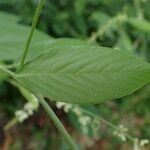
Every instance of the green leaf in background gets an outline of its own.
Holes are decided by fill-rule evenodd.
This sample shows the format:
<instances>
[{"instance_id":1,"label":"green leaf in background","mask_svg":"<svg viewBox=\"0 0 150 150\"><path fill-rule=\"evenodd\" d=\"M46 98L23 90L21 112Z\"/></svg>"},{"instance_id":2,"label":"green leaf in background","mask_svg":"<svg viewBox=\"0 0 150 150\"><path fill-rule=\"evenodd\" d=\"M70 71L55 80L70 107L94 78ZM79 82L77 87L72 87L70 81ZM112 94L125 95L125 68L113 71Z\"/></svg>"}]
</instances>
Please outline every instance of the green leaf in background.
<instances>
[{"instance_id":1,"label":"green leaf in background","mask_svg":"<svg viewBox=\"0 0 150 150\"><path fill-rule=\"evenodd\" d=\"M0 23L0 35L4 35L0 37L0 60L14 60L20 56L22 54L26 39L27 36L30 28L28 27L16 25L9 25L9 23L7 27L7 25L1 25ZM34 34L33 43L32 45L34 45L34 42L39 42L44 41L49 38L49 37L42 33L38 31Z\"/></svg>"},{"instance_id":2,"label":"green leaf in background","mask_svg":"<svg viewBox=\"0 0 150 150\"><path fill-rule=\"evenodd\" d=\"M146 20L142 19L134 18L129 18L128 21L128 23L138 30L145 32L150 32L150 22Z\"/></svg>"},{"instance_id":3,"label":"green leaf in background","mask_svg":"<svg viewBox=\"0 0 150 150\"><path fill-rule=\"evenodd\" d=\"M2 20L0 23L0 36L1 34L0 41L0 59L1 61L6 60L14 60L20 56L22 54L27 37L30 29L30 27L25 26L17 24L17 22L15 25L15 21L17 21L17 17L13 16L15 15L10 15L6 13L0 13L0 16ZM36 43L51 39L49 36L39 31L36 31L33 38L33 46L36 41ZM10 21L9 19L10 17Z\"/></svg>"},{"instance_id":4,"label":"green leaf in background","mask_svg":"<svg viewBox=\"0 0 150 150\"><path fill-rule=\"evenodd\" d=\"M0 11L0 18L1 20L0 24L1 24L5 23L3 24L9 23L7 24L12 23L17 23L19 21L19 17L17 15L11 14L6 12Z\"/></svg>"},{"instance_id":5,"label":"green leaf in background","mask_svg":"<svg viewBox=\"0 0 150 150\"><path fill-rule=\"evenodd\" d=\"M24 25L21 25L16 23L18 19L19 18L14 15L9 15L11 14L7 13L0 12L0 17L2 20L0 23L0 35L4 35L0 37L0 60L3 61L8 60L19 61L24 49L25 44L28 34L31 28ZM63 46L82 45L84 44L87 43L81 40L69 39L53 39L49 36L37 30L36 31L34 34L33 39L31 45L29 49L29 53L27 59L27 60L31 60L44 53L50 50L49 47L53 48L59 46Z\"/></svg>"},{"instance_id":6,"label":"green leaf in background","mask_svg":"<svg viewBox=\"0 0 150 150\"><path fill-rule=\"evenodd\" d=\"M130 94L144 85L150 80L150 66L147 62L129 54L125 52L112 49L108 48L91 46L74 46L70 47L55 48L41 56L32 61L27 63L15 76L16 80L17 80L25 86L34 92L37 92L53 100L74 103L81 103L85 104L92 103L99 103L118 98Z\"/></svg>"},{"instance_id":7,"label":"green leaf in background","mask_svg":"<svg viewBox=\"0 0 150 150\"><path fill-rule=\"evenodd\" d=\"M101 27L107 24L110 18L111 17L107 14L103 12L99 11L95 11L91 14L90 19L94 24L95 26L95 23L97 27Z\"/></svg>"}]
</instances>

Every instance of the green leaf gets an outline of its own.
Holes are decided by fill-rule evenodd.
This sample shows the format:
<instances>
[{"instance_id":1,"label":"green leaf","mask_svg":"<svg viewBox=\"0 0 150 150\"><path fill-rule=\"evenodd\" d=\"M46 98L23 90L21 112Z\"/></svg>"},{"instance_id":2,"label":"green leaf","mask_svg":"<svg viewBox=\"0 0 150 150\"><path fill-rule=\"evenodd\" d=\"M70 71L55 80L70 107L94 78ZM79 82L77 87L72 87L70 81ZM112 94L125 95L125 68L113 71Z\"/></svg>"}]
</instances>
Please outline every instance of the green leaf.
<instances>
[{"instance_id":1,"label":"green leaf","mask_svg":"<svg viewBox=\"0 0 150 150\"><path fill-rule=\"evenodd\" d=\"M0 24L5 24L9 23L7 24L11 23L15 23L15 24L19 21L19 17L17 15L11 14L6 12L0 11L0 20L1 18Z\"/></svg>"},{"instance_id":2,"label":"green leaf","mask_svg":"<svg viewBox=\"0 0 150 150\"><path fill-rule=\"evenodd\" d=\"M134 18L130 18L129 20L128 18L128 23L138 30L145 32L150 32L150 22L146 20L142 19Z\"/></svg>"},{"instance_id":3,"label":"green leaf","mask_svg":"<svg viewBox=\"0 0 150 150\"><path fill-rule=\"evenodd\" d=\"M28 36L30 29L31 28L24 25L22 25L15 23L18 19L16 16L5 13L0 12L0 16L2 20L0 23L0 35L4 35L0 37L0 61L10 60L15 61L19 61L23 52L26 40ZM81 40L69 39L53 39L49 36L37 30L36 31L34 34L33 39L31 45L29 49L29 53L27 57L27 61L37 57L38 56L50 50L50 46L52 48L59 46L64 46L81 45L85 44L85 42Z\"/></svg>"},{"instance_id":4,"label":"green leaf","mask_svg":"<svg viewBox=\"0 0 150 150\"><path fill-rule=\"evenodd\" d=\"M95 26L95 24L98 25L100 27L101 27L107 24L110 18L109 15L103 12L99 11L95 11L91 14L90 19L92 23L93 21Z\"/></svg>"},{"instance_id":5,"label":"green leaf","mask_svg":"<svg viewBox=\"0 0 150 150\"><path fill-rule=\"evenodd\" d=\"M90 103L99 103L114 99L116 99L124 96L130 94L144 85L149 82L150 78L150 66L147 62L129 54L125 52L108 48L92 46L70 46L61 48L55 48L45 54L26 64L24 66L15 76L16 80L17 80L32 91L37 92L48 98L52 100L68 102L73 103L81 103L85 104Z\"/></svg>"},{"instance_id":6,"label":"green leaf","mask_svg":"<svg viewBox=\"0 0 150 150\"><path fill-rule=\"evenodd\" d=\"M29 27L15 24L1 24L0 22L0 35L3 35L0 38L0 60L14 60L18 58L22 53L24 48L25 42L27 38L30 29ZM36 31L33 38L33 46L36 41L36 43L44 41L48 39L50 40L50 37L49 37L45 34L39 31Z\"/></svg>"},{"instance_id":7,"label":"green leaf","mask_svg":"<svg viewBox=\"0 0 150 150\"><path fill-rule=\"evenodd\" d=\"M39 56L40 55L50 51L51 50L57 47L61 47L74 46L80 46L78 45L82 46L86 44L86 45L90 45L85 41L76 39L66 38L61 38L57 39L47 40L40 42L36 43L38 42L36 42L33 44L31 46L28 53L27 60L28 61L29 61Z\"/></svg>"}]
</instances>

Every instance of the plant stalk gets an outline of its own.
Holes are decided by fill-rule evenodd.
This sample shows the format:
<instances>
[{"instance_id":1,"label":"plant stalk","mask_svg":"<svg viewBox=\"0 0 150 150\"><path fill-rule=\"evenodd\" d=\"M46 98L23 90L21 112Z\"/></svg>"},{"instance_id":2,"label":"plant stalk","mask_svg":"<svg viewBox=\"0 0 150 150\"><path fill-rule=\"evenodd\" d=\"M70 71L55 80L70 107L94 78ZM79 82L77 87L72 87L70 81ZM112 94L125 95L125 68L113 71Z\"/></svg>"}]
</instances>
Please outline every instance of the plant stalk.
<instances>
[{"instance_id":1,"label":"plant stalk","mask_svg":"<svg viewBox=\"0 0 150 150\"><path fill-rule=\"evenodd\" d=\"M0 66L0 70L5 73L9 76L13 77L14 75L14 73L6 68L2 66Z\"/></svg>"},{"instance_id":2,"label":"plant stalk","mask_svg":"<svg viewBox=\"0 0 150 150\"><path fill-rule=\"evenodd\" d=\"M40 94L34 93L34 96L38 99L40 103L43 107L47 113L53 121L55 125L59 131L64 137L64 138L66 141L70 146L71 150L79 150L78 146L76 144L69 134L60 121L52 109ZM5 128L6 130L13 126L16 122L16 121L14 118ZM19 85L22 89L23 88L25 87L20 83L18 83L12 80L11 83L14 85L18 87ZM26 90L28 90L27 88ZM30 93L30 90L29 91Z\"/></svg>"},{"instance_id":3,"label":"plant stalk","mask_svg":"<svg viewBox=\"0 0 150 150\"><path fill-rule=\"evenodd\" d=\"M48 104L43 98L43 97L37 94L34 95L38 98L38 99L42 106L43 106L47 113L53 121L55 125L58 129L60 133L64 136L64 138L66 141L70 146L71 150L79 150L79 149L76 144L71 137L62 124L54 112Z\"/></svg>"},{"instance_id":4,"label":"plant stalk","mask_svg":"<svg viewBox=\"0 0 150 150\"><path fill-rule=\"evenodd\" d=\"M24 52L22 56L20 67L21 68L24 64L26 58L29 48L33 35L35 29L39 18L43 7L44 5L45 0L40 0L37 7L34 17L31 28L29 35L26 42Z\"/></svg>"},{"instance_id":5,"label":"plant stalk","mask_svg":"<svg viewBox=\"0 0 150 150\"><path fill-rule=\"evenodd\" d=\"M4 126L4 130L7 131L8 130L16 124L18 123L16 122L18 122L16 117L14 118Z\"/></svg>"}]
</instances>

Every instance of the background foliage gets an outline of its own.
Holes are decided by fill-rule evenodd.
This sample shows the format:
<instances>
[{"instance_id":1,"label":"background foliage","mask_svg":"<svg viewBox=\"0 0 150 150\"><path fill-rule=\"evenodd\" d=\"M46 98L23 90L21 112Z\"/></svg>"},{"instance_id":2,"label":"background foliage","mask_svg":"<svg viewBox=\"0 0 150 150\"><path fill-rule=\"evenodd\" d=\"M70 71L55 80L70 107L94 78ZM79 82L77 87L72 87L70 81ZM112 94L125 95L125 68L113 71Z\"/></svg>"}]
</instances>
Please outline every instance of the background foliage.
<instances>
[{"instance_id":1,"label":"background foliage","mask_svg":"<svg viewBox=\"0 0 150 150\"><path fill-rule=\"evenodd\" d=\"M124 50L135 55L139 55L150 62L150 54L149 50L150 44L150 35L149 37L150 29L150 13L149 8L150 4L150 0L128 0L124 1L120 0L62 0L47 0L38 25L39 29L47 33L52 37L71 37L84 39L96 43L101 46L113 47L115 48ZM50 127L49 124L49 120L41 108L38 112L37 112L22 124L19 124L11 129L7 134L2 131L3 126L14 116L14 111L23 107L23 105L26 101L22 97L18 91L0 80L0 143L3 149L17 150L21 149L30 150L52 149L67 150L67 146L62 140L52 122ZM148 85L131 95L118 100L107 102L107 103L94 106L96 110L100 112L101 116L117 125L122 124L128 128L130 134L143 139L150 139L150 121L149 117L150 113L150 86ZM76 115L73 112L65 113L63 109L57 109L53 103L50 105L52 105L58 115L62 120L66 127L80 142L83 147L83 149L106 150L132 149L130 143L124 142L126 143L121 142L119 138L112 135L112 130L104 124L100 123L100 130L96 138L92 133L93 131L88 126L88 134L85 135L80 133L81 128L77 121ZM30 25L32 21L36 6L38 0L0 0L0 10L18 14L20 19L20 23L23 24ZM148 147L144 149L150 149Z\"/></svg>"}]
</instances>

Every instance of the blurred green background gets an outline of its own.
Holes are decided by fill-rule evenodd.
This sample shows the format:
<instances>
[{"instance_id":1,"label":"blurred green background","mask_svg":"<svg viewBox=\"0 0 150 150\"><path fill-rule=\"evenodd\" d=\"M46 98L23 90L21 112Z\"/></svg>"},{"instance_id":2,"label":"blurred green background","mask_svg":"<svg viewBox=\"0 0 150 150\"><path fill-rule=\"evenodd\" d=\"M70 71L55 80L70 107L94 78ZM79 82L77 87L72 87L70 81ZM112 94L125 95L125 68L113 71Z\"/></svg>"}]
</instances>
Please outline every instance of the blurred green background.
<instances>
[{"instance_id":1,"label":"blurred green background","mask_svg":"<svg viewBox=\"0 0 150 150\"><path fill-rule=\"evenodd\" d=\"M135 55L139 55L150 62L150 0L46 0L44 8L37 28L49 34L50 36L55 38L64 37L76 38L88 40L101 46L111 47L127 51ZM69 150L66 144L51 121L49 119L43 109L41 108L24 122L13 127L7 132L3 132L3 128L14 116L15 111L22 108L26 101L21 95L19 91L0 79L0 149L5 150ZM133 94L123 98L94 106L96 110L100 113L102 117L117 125L122 124L129 129L129 134L142 139L150 139L150 85L147 85ZM90 125L88 128L88 135L81 132L81 127L77 120L77 116L73 112L65 113L63 109L59 109L52 103L50 103L58 116L62 121L66 128L78 142L83 150L133 150L132 142L123 142L117 137L113 135L112 129L103 123L98 124L99 128L96 138ZM0 0L0 11L4 11L16 14L19 16L21 24L31 25L31 24L38 0ZM134 18L138 20L137 22L129 19ZM142 149L148 150L150 147L148 146Z\"/></svg>"}]
</instances>

